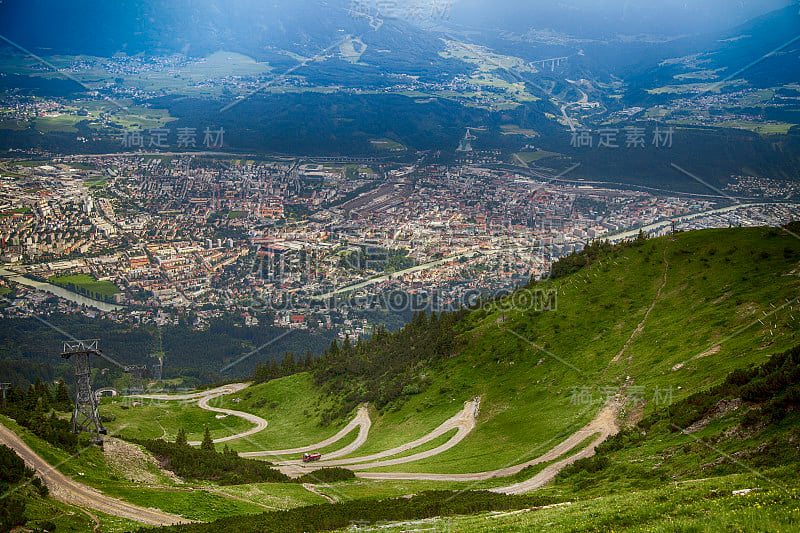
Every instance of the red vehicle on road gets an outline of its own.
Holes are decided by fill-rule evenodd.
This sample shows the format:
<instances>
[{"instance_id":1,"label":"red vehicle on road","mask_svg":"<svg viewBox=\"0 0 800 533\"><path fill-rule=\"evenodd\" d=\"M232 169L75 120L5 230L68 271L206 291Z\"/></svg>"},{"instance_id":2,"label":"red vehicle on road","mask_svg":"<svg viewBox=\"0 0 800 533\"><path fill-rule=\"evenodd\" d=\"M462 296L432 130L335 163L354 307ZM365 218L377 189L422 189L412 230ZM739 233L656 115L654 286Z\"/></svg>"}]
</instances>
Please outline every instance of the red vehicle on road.
<instances>
[{"instance_id":1,"label":"red vehicle on road","mask_svg":"<svg viewBox=\"0 0 800 533\"><path fill-rule=\"evenodd\" d=\"M319 453L304 453L302 459L304 463L306 463L316 461L321 459L321 454Z\"/></svg>"}]
</instances>

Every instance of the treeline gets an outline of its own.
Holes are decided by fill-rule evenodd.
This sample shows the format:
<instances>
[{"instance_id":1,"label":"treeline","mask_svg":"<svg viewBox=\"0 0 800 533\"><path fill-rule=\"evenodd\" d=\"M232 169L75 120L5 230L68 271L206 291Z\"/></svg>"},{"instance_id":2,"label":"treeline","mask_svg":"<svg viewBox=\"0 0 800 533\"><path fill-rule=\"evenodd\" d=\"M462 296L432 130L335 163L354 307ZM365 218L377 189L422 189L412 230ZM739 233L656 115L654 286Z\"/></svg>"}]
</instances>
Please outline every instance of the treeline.
<instances>
[{"instance_id":1,"label":"treeline","mask_svg":"<svg viewBox=\"0 0 800 533\"><path fill-rule=\"evenodd\" d=\"M271 462L242 458L226 446L222 452L216 452L206 427L206 435L200 448L191 447L187 442L184 432L181 428L175 443L157 439L134 441L149 450L161 464L165 468L185 479L208 480L223 485L232 485L268 482L290 482L290 478L276 469L271 468Z\"/></svg>"},{"instance_id":2,"label":"treeline","mask_svg":"<svg viewBox=\"0 0 800 533\"><path fill-rule=\"evenodd\" d=\"M324 467L305 474L297 478L292 478L273 468L270 462L239 457L237 453L226 445L221 453L216 451L207 427L199 449L191 446L187 442L185 432L181 427L175 442L170 442L159 439L141 440L131 440L141 445L151 452L164 468L187 480L201 480L212 481L222 485L233 485L268 482L303 483L329 483L347 481L355 478L355 474L350 470L338 467Z\"/></svg>"},{"instance_id":3,"label":"treeline","mask_svg":"<svg viewBox=\"0 0 800 533\"><path fill-rule=\"evenodd\" d=\"M337 407L332 407L321 415L323 424L333 419L345 416L362 403L369 402L380 410L400 405L410 396L424 391L430 385L425 368L453 355L456 349L456 326L468 311L462 310L456 312L428 315L423 311L417 312L406 326L394 332L378 329L369 339L361 339L353 345L347 337L341 345L334 341L326 352L312 364L315 383L324 393L338 398Z\"/></svg>"},{"instance_id":4,"label":"treeline","mask_svg":"<svg viewBox=\"0 0 800 533\"><path fill-rule=\"evenodd\" d=\"M50 385L38 379L34 383L25 388L12 385L5 393L5 405L7 409L11 409L18 408L24 411L32 412L38 407L45 411L49 411L51 408L60 411L72 411L73 405L66 385L63 380L58 380L54 385Z\"/></svg>"},{"instance_id":5,"label":"treeline","mask_svg":"<svg viewBox=\"0 0 800 533\"><path fill-rule=\"evenodd\" d=\"M12 531L15 527L24 525L27 521L25 514L26 504L26 495L22 485L28 484L41 496L45 496L49 493L47 488L35 474L33 470L25 466L23 459L18 456L14 450L4 445L0 445L0 532Z\"/></svg>"},{"instance_id":6,"label":"treeline","mask_svg":"<svg viewBox=\"0 0 800 533\"><path fill-rule=\"evenodd\" d=\"M190 387L227 379L243 378L252 374L256 363L275 359L280 361L286 352L305 353L307 349L316 354L321 353L330 343L333 333L296 330L274 342L269 343L286 330L267 325L241 327L243 319L231 313L210 321L208 330L196 330L191 328L194 318L190 312L179 316L179 323L158 328L153 325L133 325L100 318L92 319L85 316L53 312L46 316L48 321L62 330L73 332L83 338L100 338L100 349L113 360L130 365L153 365L154 359L148 355L164 351L163 379L183 378L182 385ZM4 375L7 381L26 386L40 377L44 382L64 377L71 384L75 365L59 357L62 348L63 336L56 330L32 318L5 318L0 321L0 375ZM105 359L92 358L92 367L108 369L93 376L93 387L98 388L112 386L123 374L123 370ZM257 347L263 347L256 354L223 371L227 364L237 361Z\"/></svg>"},{"instance_id":7,"label":"treeline","mask_svg":"<svg viewBox=\"0 0 800 533\"><path fill-rule=\"evenodd\" d=\"M272 360L261 365L256 365L253 377L254 383L263 383L268 381L302 372L308 371L313 369L315 365L315 358L308 351L304 358L296 358L293 353L287 352L280 364L277 360ZM335 339L332 343L336 343Z\"/></svg>"},{"instance_id":8,"label":"treeline","mask_svg":"<svg viewBox=\"0 0 800 533\"><path fill-rule=\"evenodd\" d=\"M555 279L565 277L582 269L602 259L612 253L633 246L639 246L647 240L641 229L637 238L631 241L627 241L614 245L606 241L597 240L587 245L580 251L574 252L557 260L551 265L550 278Z\"/></svg>"},{"instance_id":9,"label":"treeline","mask_svg":"<svg viewBox=\"0 0 800 533\"><path fill-rule=\"evenodd\" d=\"M72 453L76 453L84 442L80 440L78 435L72 434L71 420L57 415L56 410L65 413L72 411L73 405L64 382L60 381L53 387L38 381L26 389L12 387L7 391L5 405L0 404L0 412L30 430L37 436L51 444Z\"/></svg>"},{"instance_id":10,"label":"treeline","mask_svg":"<svg viewBox=\"0 0 800 533\"><path fill-rule=\"evenodd\" d=\"M91 290L84 286L76 284L72 282L68 282L64 283L57 283L55 284L61 286L74 293L85 296L92 299L108 303L114 303L114 299L112 295L107 294Z\"/></svg>"},{"instance_id":11,"label":"treeline","mask_svg":"<svg viewBox=\"0 0 800 533\"><path fill-rule=\"evenodd\" d=\"M553 497L535 494L521 495L505 495L484 491L427 491L409 498L403 497L380 500L355 500L341 503L312 505L283 511L272 511L257 515L227 517L210 523L184 524L158 529L159 532L190 533L259 533L266 532L299 533L342 529L357 524L361 526L390 521L412 520L528 508L552 504L558 501ZM140 529L139 533L151 532L157 529Z\"/></svg>"}]
</instances>

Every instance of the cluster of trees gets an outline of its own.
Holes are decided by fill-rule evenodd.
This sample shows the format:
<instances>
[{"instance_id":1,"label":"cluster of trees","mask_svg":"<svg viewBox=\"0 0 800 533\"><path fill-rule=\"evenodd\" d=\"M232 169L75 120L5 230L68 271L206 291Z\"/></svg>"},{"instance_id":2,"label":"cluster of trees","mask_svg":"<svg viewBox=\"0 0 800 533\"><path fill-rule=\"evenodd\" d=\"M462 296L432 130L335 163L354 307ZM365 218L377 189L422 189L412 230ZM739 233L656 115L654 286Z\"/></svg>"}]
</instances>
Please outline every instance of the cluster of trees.
<instances>
[{"instance_id":1,"label":"cluster of trees","mask_svg":"<svg viewBox=\"0 0 800 533\"><path fill-rule=\"evenodd\" d=\"M281 511L272 511L257 515L227 517L210 523L177 525L157 530L168 533L260 533L266 531L279 531L289 533L297 533L336 530L359 524L364 526L384 522L443 517L527 508L552 504L558 502L554 497L534 494L518 495L505 495L484 491L427 491L409 498L403 497L380 500L356 500L333 504L321 504ZM149 529L140 529L139 533L156 531Z\"/></svg>"},{"instance_id":2,"label":"cluster of trees","mask_svg":"<svg viewBox=\"0 0 800 533\"><path fill-rule=\"evenodd\" d=\"M204 437L198 449L189 445L183 427L179 431L174 443L158 439L134 441L149 450L164 467L185 479L206 480L213 481L222 485L232 485L268 482L321 483L330 483L350 480L356 477L352 471L344 468L322 468L293 479L273 468L271 462L242 458L226 445L222 452L217 452L209 431L206 426Z\"/></svg>"},{"instance_id":3,"label":"cluster of trees","mask_svg":"<svg viewBox=\"0 0 800 533\"><path fill-rule=\"evenodd\" d=\"M324 392L338 398L336 406L323 413L323 424L331 419L345 416L361 403L370 402L381 411L391 405L399 406L410 396L424 391L430 384L425 372L429 366L453 355L456 349L456 326L466 314L466 309L456 312L427 315L424 311L416 312L409 324L394 332L378 330L370 337L354 344L346 337L341 346L335 340L323 355L315 361L313 371L315 382Z\"/></svg>"},{"instance_id":4,"label":"cluster of trees","mask_svg":"<svg viewBox=\"0 0 800 533\"><path fill-rule=\"evenodd\" d=\"M79 436L72 433L70 420L62 416L58 416L56 411L69 412L74 408L64 381L59 381L52 387L38 380L26 389L13 387L6 391L6 401L4 406L0 405L0 412L32 431L36 435L46 441L71 453L76 453L82 444Z\"/></svg>"},{"instance_id":5,"label":"cluster of trees","mask_svg":"<svg viewBox=\"0 0 800 533\"><path fill-rule=\"evenodd\" d=\"M40 495L45 497L48 493L48 489L35 474L33 470L26 467L23 460L18 456L14 450L4 445L0 445L0 496L0 531L10 531L17 526L24 525L27 520L25 516L26 496L25 491L19 490L21 484L28 484Z\"/></svg>"},{"instance_id":6,"label":"cluster of trees","mask_svg":"<svg viewBox=\"0 0 800 533\"><path fill-rule=\"evenodd\" d=\"M355 473L351 470L339 467L325 467L293 479L294 482L301 483L330 483L346 481L355 479Z\"/></svg>"},{"instance_id":7,"label":"cluster of trees","mask_svg":"<svg viewBox=\"0 0 800 533\"><path fill-rule=\"evenodd\" d=\"M53 385L46 384L37 378L35 382L26 388L15 386L10 387L6 392L6 404L7 408L11 408L18 407L27 411L32 411L38 406L47 411L51 408L61 411L72 411L73 405L67 386L63 380L59 380Z\"/></svg>"},{"instance_id":8,"label":"cluster of trees","mask_svg":"<svg viewBox=\"0 0 800 533\"><path fill-rule=\"evenodd\" d=\"M580 251L572 253L554 262L551 266L550 278L555 279L565 277L577 271L606 257L612 253L631 246L638 246L645 242L647 238L641 230L636 239L629 241L613 245L607 241L595 241L587 245Z\"/></svg>"},{"instance_id":9,"label":"cluster of trees","mask_svg":"<svg viewBox=\"0 0 800 533\"><path fill-rule=\"evenodd\" d=\"M254 383L263 383L275 379L295 374L296 373L308 371L314 368L315 360L308 350L304 358L296 358L291 352L287 352L280 364L274 359L261 365L256 365L253 377Z\"/></svg>"},{"instance_id":10,"label":"cluster of trees","mask_svg":"<svg viewBox=\"0 0 800 533\"><path fill-rule=\"evenodd\" d=\"M222 452L216 452L207 427L206 432L200 448L194 448L187 443L185 432L181 429L174 443L158 439L136 441L150 451L163 466L185 479L199 479L213 481L222 485L230 485L267 482L287 482L291 479L279 471L272 468L270 462L240 458L235 452L226 446Z\"/></svg>"}]
</instances>

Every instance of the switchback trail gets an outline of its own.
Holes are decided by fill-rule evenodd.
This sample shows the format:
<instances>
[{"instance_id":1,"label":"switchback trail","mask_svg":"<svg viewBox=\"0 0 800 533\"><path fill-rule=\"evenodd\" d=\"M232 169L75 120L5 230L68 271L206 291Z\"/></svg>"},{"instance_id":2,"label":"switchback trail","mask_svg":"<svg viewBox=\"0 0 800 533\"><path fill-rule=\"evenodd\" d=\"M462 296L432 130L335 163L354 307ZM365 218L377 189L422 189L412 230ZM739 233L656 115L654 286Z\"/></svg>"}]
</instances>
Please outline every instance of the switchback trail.
<instances>
[{"instance_id":1,"label":"switchback trail","mask_svg":"<svg viewBox=\"0 0 800 533\"><path fill-rule=\"evenodd\" d=\"M249 386L249 383L236 383L238 384L225 385L211 390L194 393L184 394L152 394L136 395L135 397L146 399L169 400L191 400L198 399L198 407L205 410L242 418L254 424L253 428L240 433L219 438L213 440L214 443L221 443L250 436L264 430L268 424L266 420L256 415L239 411L228 409L212 407L207 404L212 399L223 395L236 393ZM201 441L190 441L189 445L200 445Z\"/></svg>"},{"instance_id":2,"label":"switchback trail","mask_svg":"<svg viewBox=\"0 0 800 533\"><path fill-rule=\"evenodd\" d=\"M359 428L359 433L354 442L346 446L341 449L326 455L326 457L339 457L351 453L360 447L366 441L371 425L368 408L363 406L358 409L357 414L354 419L338 432L331 437L315 444L289 449L249 452L245 452L238 454L242 457L257 457L274 456L294 454L314 451L328 446L342 439L357 427Z\"/></svg>"},{"instance_id":3,"label":"switchback trail","mask_svg":"<svg viewBox=\"0 0 800 533\"><path fill-rule=\"evenodd\" d=\"M514 475L529 466L554 460L576 447L593 434L600 434L589 446L574 456L549 466L542 472L549 472L554 476L569 460L573 461L585 456L587 457L594 453L594 448L602 442L609 436L616 434L619 430L616 419L622 404L619 398L615 398L601 409L594 419L566 439L537 458L523 463L490 471L483 472L456 474L415 473L399 473L357 472L356 476L363 479L396 480L464 481L478 481ZM534 489L549 481L552 477L542 482L540 478L541 473L530 480L506 487L491 489L497 492L519 493Z\"/></svg>"},{"instance_id":4,"label":"switchback trail","mask_svg":"<svg viewBox=\"0 0 800 533\"><path fill-rule=\"evenodd\" d=\"M329 466L352 465L347 467L353 470L374 468L411 462L437 455L455 446L475 428L480 399L476 399L465 402L463 410L459 412L428 434L416 440L385 451L365 456L329 461L328 458L333 458L334 454L326 454L323 461L319 462L319 466ZM452 430L457 429L456 434L445 443L431 450L400 458L377 461L381 459L402 453L427 443ZM339 457L345 454L335 454ZM355 464L368 462L368 464Z\"/></svg>"},{"instance_id":5,"label":"switchback trail","mask_svg":"<svg viewBox=\"0 0 800 533\"><path fill-rule=\"evenodd\" d=\"M669 262L667 258L667 246L665 246L663 254L664 270L661 283L654 298L641 321L634 330L626 341L621 349L609 363L604 370L598 382L602 381L605 377L607 372L613 363L618 362L636 336L644 330L644 327L651 313L655 307L667 283L667 278L669 266ZM632 354L628 358L628 368L632 360Z\"/></svg>"}]
</instances>

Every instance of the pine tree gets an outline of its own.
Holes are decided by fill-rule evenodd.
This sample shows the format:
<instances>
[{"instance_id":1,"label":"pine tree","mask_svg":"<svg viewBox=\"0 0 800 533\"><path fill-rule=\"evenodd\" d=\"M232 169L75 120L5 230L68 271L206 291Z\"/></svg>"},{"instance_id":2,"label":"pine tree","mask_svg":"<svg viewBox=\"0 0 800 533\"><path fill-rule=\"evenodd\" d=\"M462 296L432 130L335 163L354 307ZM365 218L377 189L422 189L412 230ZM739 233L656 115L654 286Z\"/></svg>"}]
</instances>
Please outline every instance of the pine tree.
<instances>
[{"instance_id":1,"label":"pine tree","mask_svg":"<svg viewBox=\"0 0 800 533\"><path fill-rule=\"evenodd\" d=\"M281 376L281 372L280 367L277 362L277 361L273 359L270 363L270 367L268 375L270 380L271 379L277 378Z\"/></svg>"},{"instance_id":2,"label":"pine tree","mask_svg":"<svg viewBox=\"0 0 800 533\"><path fill-rule=\"evenodd\" d=\"M175 443L179 445L188 446L188 443L185 432L183 428L180 428L177 434L176 438Z\"/></svg>"},{"instance_id":3,"label":"pine tree","mask_svg":"<svg viewBox=\"0 0 800 533\"><path fill-rule=\"evenodd\" d=\"M345 336L341 349L342 354L346 356L347 356L351 355L352 351L352 347L349 335L345 335Z\"/></svg>"},{"instance_id":4,"label":"pine tree","mask_svg":"<svg viewBox=\"0 0 800 533\"><path fill-rule=\"evenodd\" d=\"M55 403L58 408L64 411L70 411L73 406L68 390L63 380L59 380L57 384L55 396Z\"/></svg>"},{"instance_id":5,"label":"pine tree","mask_svg":"<svg viewBox=\"0 0 800 533\"><path fill-rule=\"evenodd\" d=\"M226 443L223 449L223 454L227 456L238 456L237 452L229 447Z\"/></svg>"},{"instance_id":6,"label":"pine tree","mask_svg":"<svg viewBox=\"0 0 800 533\"><path fill-rule=\"evenodd\" d=\"M291 352L286 352L285 356L281 365L281 370L283 375L289 375L295 371L295 367L294 356Z\"/></svg>"},{"instance_id":7,"label":"pine tree","mask_svg":"<svg viewBox=\"0 0 800 533\"><path fill-rule=\"evenodd\" d=\"M201 449L209 451L215 451L215 447L212 439L210 433L208 426L205 427L204 437L201 444Z\"/></svg>"},{"instance_id":8,"label":"pine tree","mask_svg":"<svg viewBox=\"0 0 800 533\"><path fill-rule=\"evenodd\" d=\"M338 343L336 339L333 339L329 347L328 352L331 355L338 355L339 353L339 347Z\"/></svg>"},{"instance_id":9,"label":"pine tree","mask_svg":"<svg viewBox=\"0 0 800 533\"><path fill-rule=\"evenodd\" d=\"M37 396L35 387L32 383L25 392L24 405L25 410L32 410L36 407L37 403Z\"/></svg>"}]
</instances>

